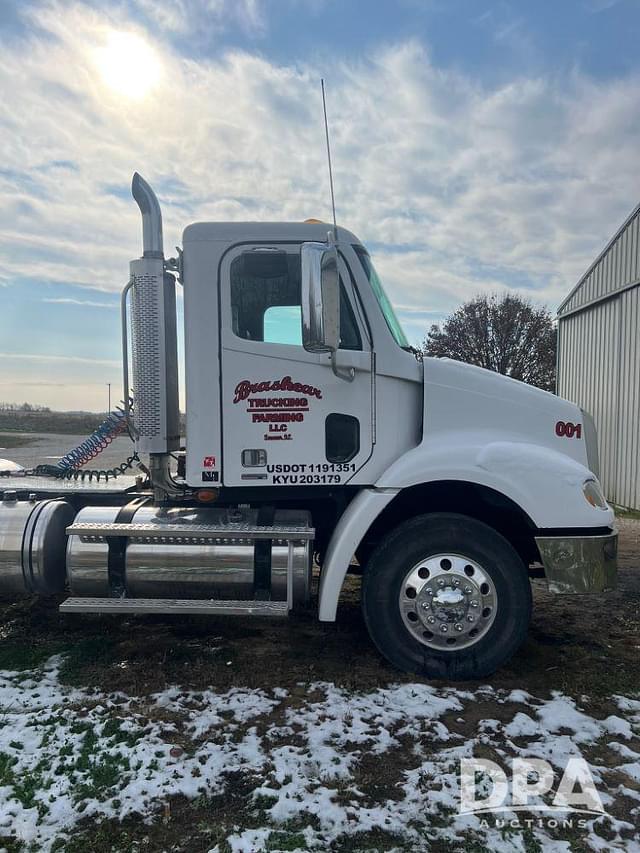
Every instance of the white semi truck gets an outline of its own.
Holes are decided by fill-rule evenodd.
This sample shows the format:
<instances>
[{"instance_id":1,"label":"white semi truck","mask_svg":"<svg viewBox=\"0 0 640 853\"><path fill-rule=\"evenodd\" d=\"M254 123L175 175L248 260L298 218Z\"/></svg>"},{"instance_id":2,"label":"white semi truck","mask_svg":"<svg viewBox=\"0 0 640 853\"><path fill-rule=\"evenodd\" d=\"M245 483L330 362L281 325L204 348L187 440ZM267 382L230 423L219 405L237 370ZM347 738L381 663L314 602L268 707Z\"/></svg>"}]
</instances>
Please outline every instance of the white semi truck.
<instances>
[{"instance_id":1,"label":"white semi truck","mask_svg":"<svg viewBox=\"0 0 640 853\"><path fill-rule=\"evenodd\" d=\"M144 477L85 474L86 452L70 453L57 467L6 473L0 483L0 589L8 595L69 593L59 608L64 612L213 614L283 616L311 602L314 556L319 566L318 617L333 622L346 575L361 566L363 616L376 647L397 667L431 677L461 679L488 676L514 653L526 635L531 609L530 577L544 577L553 593L600 594L615 585L617 540L613 514L599 486L596 435L590 416L570 402L500 375L447 359L420 358L409 346L364 245L349 231L319 223L198 223L187 226L177 258L164 260L160 206L150 186L136 173L131 187L143 220L143 256L133 261L122 299L125 406L96 440L127 425ZM175 282L184 286L186 448L180 446Z\"/></svg>"}]
</instances>

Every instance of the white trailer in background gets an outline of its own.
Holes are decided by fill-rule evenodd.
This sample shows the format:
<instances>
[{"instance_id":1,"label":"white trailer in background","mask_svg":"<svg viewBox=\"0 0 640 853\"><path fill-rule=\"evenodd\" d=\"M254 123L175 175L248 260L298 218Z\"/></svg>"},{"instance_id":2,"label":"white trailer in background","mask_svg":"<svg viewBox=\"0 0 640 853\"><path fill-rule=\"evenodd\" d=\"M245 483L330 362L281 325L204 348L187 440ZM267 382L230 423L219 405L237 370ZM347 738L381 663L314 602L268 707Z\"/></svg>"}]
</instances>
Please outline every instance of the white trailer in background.
<instances>
[{"instance_id":1,"label":"white trailer in background","mask_svg":"<svg viewBox=\"0 0 640 853\"><path fill-rule=\"evenodd\" d=\"M368 630L381 652L398 667L439 678L485 677L508 659L525 637L531 609L530 575L544 575L555 593L602 593L616 582L615 519L600 490L595 432L590 418L573 403L501 376L457 362L417 357L405 338L365 247L351 232L317 223L197 223L186 228L178 258L164 260L160 208L151 187L135 174L132 189L143 216L143 256L131 262L131 276L123 295L125 417L147 478L120 477L114 482L81 475L82 454L70 455L56 477L7 475L0 513L0 585L10 593L70 593L60 607L64 612L244 614L285 616L311 599L313 554L321 567L317 605L320 620L334 621L345 576L357 557L363 575L362 604ZM186 448L179 447L175 303L176 278L184 287ZM131 353L133 408L129 404L129 349Z\"/></svg>"}]
</instances>

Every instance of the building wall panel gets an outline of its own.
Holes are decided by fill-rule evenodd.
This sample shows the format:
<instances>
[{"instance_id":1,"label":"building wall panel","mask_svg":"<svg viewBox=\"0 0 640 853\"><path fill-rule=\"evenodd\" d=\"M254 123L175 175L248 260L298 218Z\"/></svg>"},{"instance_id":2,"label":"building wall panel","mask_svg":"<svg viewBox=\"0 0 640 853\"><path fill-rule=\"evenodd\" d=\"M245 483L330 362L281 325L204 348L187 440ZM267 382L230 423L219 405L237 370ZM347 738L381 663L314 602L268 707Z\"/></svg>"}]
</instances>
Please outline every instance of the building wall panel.
<instances>
[{"instance_id":1,"label":"building wall panel","mask_svg":"<svg viewBox=\"0 0 640 853\"><path fill-rule=\"evenodd\" d=\"M616 298L560 319L558 389L559 395L576 403L588 411L594 418L598 432L601 481L608 497L617 503L617 440L618 394L620 365L619 350L620 300Z\"/></svg>"},{"instance_id":2,"label":"building wall panel","mask_svg":"<svg viewBox=\"0 0 640 853\"><path fill-rule=\"evenodd\" d=\"M640 508L639 468L640 436L640 349L638 341L638 324L640 320L640 288L636 287L621 294L619 298L620 308L621 332L619 346L620 357L617 438L616 491L616 503L626 507Z\"/></svg>"},{"instance_id":3,"label":"building wall panel","mask_svg":"<svg viewBox=\"0 0 640 853\"><path fill-rule=\"evenodd\" d=\"M560 316L567 312L574 310L615 292L637 281L640 277L640 207L628 219L603 252L585 274L567 300L562 305L559 311Z\"/></svg>"},{"instance_id":4,"label":"building wall panel","mask_svg":"<svg viewBox=\"0 0 640 853\"><path fill-rule=\"evenodd\" d=\"M639 338L640 308L640 206L627 220L584 276L559 310L558 393L579 404L593 415L598 429L602 482L609 500L623 506L640 509L640 346Z\"/></svg>"}]
</instances>

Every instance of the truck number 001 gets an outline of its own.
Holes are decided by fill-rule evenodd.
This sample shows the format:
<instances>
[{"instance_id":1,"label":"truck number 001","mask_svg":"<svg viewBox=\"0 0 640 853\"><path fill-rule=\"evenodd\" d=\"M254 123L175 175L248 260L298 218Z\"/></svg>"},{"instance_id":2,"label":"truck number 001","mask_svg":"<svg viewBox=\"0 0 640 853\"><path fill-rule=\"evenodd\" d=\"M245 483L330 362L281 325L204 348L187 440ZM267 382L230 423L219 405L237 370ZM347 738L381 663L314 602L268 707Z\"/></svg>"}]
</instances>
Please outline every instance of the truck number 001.
<instances>
[{"instance_id":1,"label":"truck number 001","mask_svg":"<svg viewBox=\"0 0 640 853\"><path fill-rule=\"evenodd\" d=\"M574 424L571 422L557 421L555 428L556 435L560 437L574 438L581 439L582 425L580 424Z\"/></svg>"}]
</instances>

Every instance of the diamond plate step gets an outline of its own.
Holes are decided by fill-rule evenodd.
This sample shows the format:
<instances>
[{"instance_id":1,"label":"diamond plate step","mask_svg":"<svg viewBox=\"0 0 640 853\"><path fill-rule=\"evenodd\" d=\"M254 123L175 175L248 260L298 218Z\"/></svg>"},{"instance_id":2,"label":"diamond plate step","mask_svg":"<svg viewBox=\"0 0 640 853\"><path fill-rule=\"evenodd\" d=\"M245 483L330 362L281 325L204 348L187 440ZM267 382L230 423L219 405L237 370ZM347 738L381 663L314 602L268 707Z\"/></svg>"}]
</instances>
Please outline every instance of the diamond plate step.
<instances>
[{"instance_id":1,"label":"diamond plate step","mask_svg":"<svg viewBox=\"0 0 640 853\"><path fill-rule=\"evenodd\" d=\"M213 526L198 524L166 524L162 525L146 523L132 524L80 522L70 525L66 531L68 535L74 535L93 540L111 537L122 537L144 542L157 542L163 544L174 542L194 541L202 544L211 542L216 543L228 541L267 539L285 541L300 541L313 540L315 533L314 529L306 526L285 525L259 526L241 523Z\"/></svg>"},{"instance_id":2,"label":"diamond plate step","mask_svg":"<svg viewBox=\"0 0 640 853\"><path fill-rule=\"evenodd\" d=\"M135 599L70 597L60 605L59 610L64 613L135 613L168 614L172 613L222 615L246 615L284 617L288 616L288 606L286 601L256 601L218 600L164 599Z\"/></svg>"}]
</instances>

